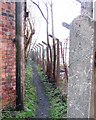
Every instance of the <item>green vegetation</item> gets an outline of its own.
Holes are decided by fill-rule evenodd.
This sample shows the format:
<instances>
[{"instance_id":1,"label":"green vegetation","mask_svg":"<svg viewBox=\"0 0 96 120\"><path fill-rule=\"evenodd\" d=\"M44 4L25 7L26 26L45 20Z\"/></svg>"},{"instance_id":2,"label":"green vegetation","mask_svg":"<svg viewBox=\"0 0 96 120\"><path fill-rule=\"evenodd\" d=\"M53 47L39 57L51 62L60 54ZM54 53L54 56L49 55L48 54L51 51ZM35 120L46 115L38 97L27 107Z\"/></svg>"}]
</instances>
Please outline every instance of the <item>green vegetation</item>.
<instances>
[{"instance_id":1,"label":"green vegetation","mask_svg":"<svg viewBox=\"0 0 96 120\"><path fill-rule=\"evenodd\" d=\"M47 77L43 72L43 70L39 67L37 67L39 75L41 79L43 84L44 84L45 90L50 102L50 106L51 105L49 113L50 113L50 118L66 118L67 114L67 102L66 98L64 98L61 94L61 93L60 89L51 83L48 82L48 78Z\"/></svg>"},{"instance_id":2,"label":"green vegetation","mask_svg":"<svg viewBox=\"0 0 96 120\"><path fill-rule=\"evenodd\" d=\"M32 117L30 118L35 117L37 108L37 96L36 89L32 82L32 68L30 64L28 64L26 68L26 78L25 89L26 87L25 94L25 111L19 113L16 117L17 118L25 118L26 116L26 118L30 117Z\"/></svg>"},{"instance_id":3,"label":"green vegetation","mask_svg":"<svg viewBox=\"0 0 96 120\"><path fill-rule=\"evenodd\" d=\"M24 102L25 106L25 110L23 111L17 111L19 112L15 111L15 109L11 107L10 109L10 107L5 110L7 111L3 112L2 120L3 118L4 120L8 118L18 118L18 120L22 118L22 119L25 118L32 118L33 117L34 118L36 114L37 106L37 94L36 89L32 81L32 68L30 64L28 62L26 69L26 74L25 89L25 98Z\"/></svg>"}]
</instances>

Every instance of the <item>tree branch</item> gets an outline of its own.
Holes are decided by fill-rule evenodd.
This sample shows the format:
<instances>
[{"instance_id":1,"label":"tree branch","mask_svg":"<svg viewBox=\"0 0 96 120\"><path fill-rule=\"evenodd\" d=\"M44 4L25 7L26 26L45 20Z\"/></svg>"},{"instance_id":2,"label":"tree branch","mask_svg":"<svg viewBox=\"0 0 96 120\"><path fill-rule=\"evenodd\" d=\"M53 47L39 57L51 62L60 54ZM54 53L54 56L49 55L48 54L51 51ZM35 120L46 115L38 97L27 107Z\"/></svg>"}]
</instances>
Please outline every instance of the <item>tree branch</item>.
<instances>
[{"instance_id":1,"label":"tree branch","mask_svg":"<svg viewBox=\"0 0 96 120\"><path fill-rule=\"evenodd\" d=\"M38 4L34 2L31 0L32 3L37 6L41 13L43 17L46 21L47 22L48 22L41 9Z\"/></svg>"}]
</instances>

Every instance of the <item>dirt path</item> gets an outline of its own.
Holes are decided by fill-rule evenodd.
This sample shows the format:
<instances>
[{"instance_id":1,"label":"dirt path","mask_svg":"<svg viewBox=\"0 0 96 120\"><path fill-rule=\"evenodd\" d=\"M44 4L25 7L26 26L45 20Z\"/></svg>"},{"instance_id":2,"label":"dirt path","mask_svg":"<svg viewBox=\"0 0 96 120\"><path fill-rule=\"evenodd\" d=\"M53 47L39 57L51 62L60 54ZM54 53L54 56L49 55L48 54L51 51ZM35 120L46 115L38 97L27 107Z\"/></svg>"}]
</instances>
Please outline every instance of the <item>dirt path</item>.
<instances>
[{"instance_id":1,"label":"dirt path","mask_svg":"<svg viewBox=\"0 0 96 120\"><path fill-rule=\"evenodd\" d=\"M36 66L34 62L32 63L33 75L33 81L35 85L37 90L38 100L38 104L39 108L37 112L37 118L48 118L49 114L48 112L49 112L50 105L48 99L46 95L42 84L40 80L40 78L36 69Z\"/></svg>"}]
</instances>

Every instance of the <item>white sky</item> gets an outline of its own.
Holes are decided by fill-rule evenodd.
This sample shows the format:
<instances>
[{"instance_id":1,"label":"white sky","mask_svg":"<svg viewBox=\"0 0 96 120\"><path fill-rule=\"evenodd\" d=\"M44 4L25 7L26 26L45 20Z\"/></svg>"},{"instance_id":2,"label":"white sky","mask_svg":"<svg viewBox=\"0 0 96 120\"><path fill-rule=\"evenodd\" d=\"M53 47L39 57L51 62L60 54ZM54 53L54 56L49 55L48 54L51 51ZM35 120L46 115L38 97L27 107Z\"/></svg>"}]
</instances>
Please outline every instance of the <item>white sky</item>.
<instances>
[{"instance_id":1,"label":"white sky","mask_svg":"<svg viewBox=\"0 0 96 120\"><path fill-rule=\"evenodd\" d=\"M54 14L53 12L54 18L54 33L55 37L59 38L61 42L62 41L65 41L63 40L69 36L69 30L65 28L62 26L62 22L64 22L71 23L74 18L79 15L80 15L80 10L81 4L75 0L53 0L53 10ZM46 37L46 23L40 12L37 7L38 6L36 6L31 2L29 1L31 0L28 0L28 7L29 5L28 9L29 9L31 13L31 17L34 18L35 22L35 28L36 32L33 38L33 41L37 40L37 43L43 41L47 42ZM46 0L33 0L34 2L39 3L40 7L42 10L45 16L46 16L46 8L43 2L43 1L46 2ZM50 20L49 21L49 31L50 35L52 33L51 28L51 18L49 15ZM50 5L49 7L49 12L50 10ZM49 14L51 15L50 12Z\"/></svg>"}]
</instances>

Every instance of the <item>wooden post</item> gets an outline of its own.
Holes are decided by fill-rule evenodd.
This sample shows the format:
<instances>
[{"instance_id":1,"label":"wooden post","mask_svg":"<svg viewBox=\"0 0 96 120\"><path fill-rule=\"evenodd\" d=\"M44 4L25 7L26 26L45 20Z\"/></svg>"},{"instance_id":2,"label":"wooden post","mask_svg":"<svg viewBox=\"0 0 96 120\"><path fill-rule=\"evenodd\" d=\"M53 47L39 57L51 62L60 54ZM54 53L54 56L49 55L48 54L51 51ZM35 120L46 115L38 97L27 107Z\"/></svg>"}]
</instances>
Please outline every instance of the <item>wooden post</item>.
<instances>
[{"instance_id":1,"label":"wooden post","mask_svg":"<svg viewBox=\"0 0 96 120\"><path fill-rule=\"evenodd\" d=\"M25 66L24 62L25 64L24 53L24 10L25 2L24 0L21 2L16 2L16 41L17 39L16 44L16 106L17 110L24 110L24 102L23 104L24 100L23 102L24 98L24 87L25 71Z\"/></svg>"}]
</instances>

